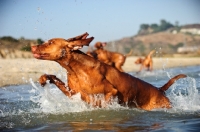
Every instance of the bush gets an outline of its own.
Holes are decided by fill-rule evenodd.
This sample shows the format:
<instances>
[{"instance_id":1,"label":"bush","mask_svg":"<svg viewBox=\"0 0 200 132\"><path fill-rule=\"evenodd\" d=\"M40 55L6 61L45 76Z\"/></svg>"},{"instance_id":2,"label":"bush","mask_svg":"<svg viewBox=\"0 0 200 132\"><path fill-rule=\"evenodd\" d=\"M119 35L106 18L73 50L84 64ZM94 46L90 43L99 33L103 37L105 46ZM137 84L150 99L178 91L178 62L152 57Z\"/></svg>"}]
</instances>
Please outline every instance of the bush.
<instances>
[{"instance_id":1,"label":"bush","mask_svg":"<svg viewBox=\"0 0 200 132\"><path fill-rule=\"evenodd\" d=\"M10 36L5 36L0 38L2 39L0 40L3 40L13 42L20 42L18 40Z\"/></svg>"},{"instance_id":2,"label":"bush","mask_svg":"<svg viewBox=\"0 0 200 132\"><path fill-rule=\"evenodd\" d=\"M29 45L27 45L23 47L20 49L23 51L31 51L31 46Z\"/></svg>"},{"instance_id":3,"label":"bush","mask_svg":"<svg viewBox=\"0 0 200 132\"><path fill-rule=\"evenodd\" d=\"M170 28L174 27L174 25L164 20L161 20L160 23L160 25L156 24L155 23L150 25L146 24L141 24L140 27L139 31L140 35L142 33L148 34L146 33L152 33L148 31L149 28L153 30L153 33L158 32L164 31Z\"/></svg>"},{"instance_id":4,"label":"bush","mask_svg":"<svg viewBox=\"0 0 200 132\"><path fill-rule=\"evenodd\" d=\"M38 38L37 41L38 45L39 44L45 43L44 42L42 39Z\"/></svg>"}]
</instances>

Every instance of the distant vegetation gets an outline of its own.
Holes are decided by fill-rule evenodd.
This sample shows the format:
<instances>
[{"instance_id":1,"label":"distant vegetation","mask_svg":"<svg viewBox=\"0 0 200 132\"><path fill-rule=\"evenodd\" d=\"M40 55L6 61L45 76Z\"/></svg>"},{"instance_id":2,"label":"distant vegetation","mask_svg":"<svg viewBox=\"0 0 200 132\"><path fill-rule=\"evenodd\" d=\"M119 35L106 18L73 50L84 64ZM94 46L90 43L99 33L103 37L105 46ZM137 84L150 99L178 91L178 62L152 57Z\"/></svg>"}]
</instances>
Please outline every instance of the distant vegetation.
<instances>
[{"instance_id":1,"label":"distant vegetation","mask_svg":"<svg viewBox=\"0 0 200 132\"><path fill-rule=\"evenodd\" d=\"M45 42L41 39L39 37L37 40L37 44L41 44Z\"/></svg>"},{"instance_id":2,"label":"distant vegetation","mask_svg":"<svg viewBox=\"0 0 200 132\"><path fill-rule=\"evenodd\" d=\"M1 37L0 39L5 41L14 42L20 42L18 40L10 36L3 36L5 37Z\"/></svg>"},{"instance_id":3,"label":"distant vegetation","mask_svg":"<svg viewBox=\"0 0 200 132\"><path fill-rule=\"evenodd\" d=\"M128 53L132 48L133 50L133 55L144 55L148 54L151 50L155 49L158 50L164 54L172 54L177 53L177 49L180 47L193 46L199 45L200 41L200 35L195 35L190 33L184 32L186 33L181 33L181 28L191 28L189 27L200 29L200 24L192 24L183 26L179 26L179 22L176 22L173 24L163 19L161 20L160 20L159 24L155 23L149 24L141 24L139 28L138 34L134 36L124 38L110 42L109 41L106 47L107 50L119 52L124 54ZM40 38L32 40L22 37L18 39L14 38L10 36L3 36L5 37L0 37L0 50L4 49L8 49L10 50L12 49L24 51L30 51L31 49L31 45L40 44L44 43L44 41ZM98 40L96 41L100 41L102 40Z\"/></svg>"},{"instance_id":4,"label":"distant vegetation","mask_svg":"<svg viewBox=\"0 0 200 132\"><path fill-rule=\"evenodd\" d=\"M133 55L145 55L149 53L150 51L154 49L163 54L176 54L179 47L184 47L188 46L190 47L199 45L200 41L200 35L196 35L191 33L184 32L186 33L180 32L182 28L195 28L199 29L200 24L192 24L188 25L180 26L178 21L173 24L163 19L161 19L159 24L155 23L149 24L141 24L137 35L130 37L123 38L115 41L109 42L108 43L107 47L106 47L108 50L115 51L126 54L127 53L132 49L133 49Z\"/></svg>"},{"instance_id":5,"label":"distant vegetation","mask_svg":"<svg viewBox=\"0 0 200 132\"><path fill-rule=\"evenodd\" d=\"M141 24L140 27L138 34L141 35L143 35L151 33L161 32L167 30L171 28L177 28L175 29L180 30L180 26L179 28L178 23L177 21L175 25L174 25L169 22L166 22L168 21L162 19L160 22L160 24L152 23L154 24Z\"/></svg>"},{"instance_id":6,"label":"distant vegetation","mask_svg":"<svg viewBox=\"0 0 200 132\"><path fill-rule=\"evenodd\" d=\"M26 38L22 37L18 39L14 38L10 36L3 36L5 37L1 37L0 40L0 49L12 49L26 51L30 51L31 49L31 45L36 44L42 44L44 41L40 38L39 38L36 40L24 39Z\"/></svg>"}]
</instances>

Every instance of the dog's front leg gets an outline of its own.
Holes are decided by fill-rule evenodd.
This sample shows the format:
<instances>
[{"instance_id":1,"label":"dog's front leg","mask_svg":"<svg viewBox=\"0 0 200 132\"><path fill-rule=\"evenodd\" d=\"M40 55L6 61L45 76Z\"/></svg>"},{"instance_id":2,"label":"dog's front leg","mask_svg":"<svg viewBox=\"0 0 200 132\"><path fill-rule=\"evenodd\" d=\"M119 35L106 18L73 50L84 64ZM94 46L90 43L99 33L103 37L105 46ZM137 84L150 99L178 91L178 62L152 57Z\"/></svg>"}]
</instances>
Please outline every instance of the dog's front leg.
<instances>
[{"instance_id":1,"label":"dog's front leg","mask_svg":"<svg viewBox=\"0 0 200 132\"><path fill-rule=\"evenodd\" d=\"M65 83L64 83L54 75L49 75L46 74L42 75L39 79L40 84L43 86L45 85L47 80L51 81L49 82L55 84L66 96L71 97L71 92L69 92L70 89L65 86Z\"/></svg>"}]
</instances>

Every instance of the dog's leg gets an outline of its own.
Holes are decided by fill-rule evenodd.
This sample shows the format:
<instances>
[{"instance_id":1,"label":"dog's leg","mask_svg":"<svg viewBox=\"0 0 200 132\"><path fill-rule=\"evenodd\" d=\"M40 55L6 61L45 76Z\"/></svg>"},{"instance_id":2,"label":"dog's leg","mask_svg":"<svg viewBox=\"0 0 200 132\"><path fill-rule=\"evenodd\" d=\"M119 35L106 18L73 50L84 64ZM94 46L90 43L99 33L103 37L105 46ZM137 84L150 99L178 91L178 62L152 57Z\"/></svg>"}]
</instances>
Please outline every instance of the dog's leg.
<instances>
[{"instance_id":1,"label":"dog's leg","mask_svg":"<svg viewBox=\"0 0 200 132\"><path fill-rule=\"evenodd\" d=\"M143 65L142 63L139 70L137 73L141 72L144 66Z\"/></svg>"},{"instance_id":2,"label":"dog's leg","mask_svg":"<svg viewBox=\"0 0 200 132\"><path fill-rule=\"evenodd\" d=\"M153 71L153 63L154 62L150 61L149 71Z\"/></svg>"},{"instance_id":3,"label":"dog's leg","mask_svg":"<svg viewBox=\"0 0 200 132\"><path fill-rule=\"evenodd\" d=\"M124 72L123 68L122 70L122 65L124 64L119 63L115 63L115 66L119 71Z\"/></svg>"},{"instance_id":4,"label":"dog's leg","mask_svg":"<svg viewBox=\"0 0 200 132\"><path fill-rule=\"evenodd\" d=\"M49 75L46 74L42 75L39 79L40 84L43 86L45 85L47 80L51 81L49 82L55 84L66 96L71 97L72 93L68 91L71 89L69 87L68 89L65 85L65 83L64 83L54 75Z\"/></svg>"},{"instance_id":5,"label":"dog's leg","mask_svg":"<svg viewBox=\"0 0 200 132\"><path fill-rule=\"evenodd\" d=\"M105 90L104 93L105 97L105 101L108 103L110 103L111 99L111 97L115 97L117 95L118 91L115 87L114 89L114 87L107 79L103 79L105 80L102 80L102 82L105 86Z\"/></svg>"}]
</instances>

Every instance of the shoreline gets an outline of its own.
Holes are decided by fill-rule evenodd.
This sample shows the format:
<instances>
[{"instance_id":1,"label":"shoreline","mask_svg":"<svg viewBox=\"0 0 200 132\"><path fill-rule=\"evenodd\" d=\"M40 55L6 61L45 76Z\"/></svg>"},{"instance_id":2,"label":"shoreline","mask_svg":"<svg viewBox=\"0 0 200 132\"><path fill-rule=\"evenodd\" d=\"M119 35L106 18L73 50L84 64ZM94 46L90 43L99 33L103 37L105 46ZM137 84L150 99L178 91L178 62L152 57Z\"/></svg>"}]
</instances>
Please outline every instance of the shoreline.
<instances>
[{"instance_id":1,"label":"shoreline","mask_svg":"<svg viewBox=\"0 0 200 132\"><path fill-rule=\"evenodd\" d=\"M35 83L41 75L46 73L49 74L56 74L61 73L66 74L66 71L57 63L53 61L42 60L38 60L33 58L29 59L22 59L18 58L20 59L0 59L0 88L5 86L14 85L26 84L29 83L29 79L32 78L32 79ZM165 69L169 68L178 67L191 66L200 65L200 57L193 57L181 58L183 57L169 58L164 57L160 58L153 58L153 69L156 70L161 69L164 67ZM137 65L133 62L139 57L132 56L131 57L127 57L127 58L123 67L122 67L125 71L126 72L136 72L139 70L140 66L141 65Z\"/></svg>"},{"instance_id":2,"label":"shoreline","mask_svg":"<svg viewBox=\"0 0 200 132\"><path fill-rule=\"evenodd\" d=\"M157 70L165 68L165 69L177 67L192 66L200 65L200 57L183 57L185 58L181 57L153 57L153 70ZM123 70L124 68L126 72L133 72L131 71L135 72L139 71L140 65L137 65L134 63L135 61L138 57L134 57L136 56L132 57L129 57L127 58L125 63L123 67Z\"/></svg>"}]
</instances>

